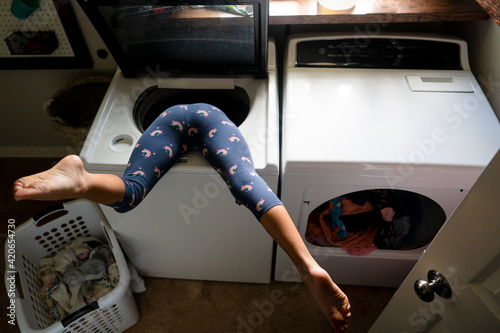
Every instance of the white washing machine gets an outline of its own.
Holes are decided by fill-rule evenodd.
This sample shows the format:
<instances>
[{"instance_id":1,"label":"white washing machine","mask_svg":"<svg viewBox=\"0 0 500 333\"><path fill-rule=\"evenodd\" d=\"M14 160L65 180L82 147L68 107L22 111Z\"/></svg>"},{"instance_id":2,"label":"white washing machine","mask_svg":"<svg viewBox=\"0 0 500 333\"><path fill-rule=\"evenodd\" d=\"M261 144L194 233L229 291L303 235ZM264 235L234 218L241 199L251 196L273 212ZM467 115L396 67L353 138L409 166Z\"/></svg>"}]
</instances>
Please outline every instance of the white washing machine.
<instances>
[{"instance_id":1,"label":"white washing machine","mask_svg":"<svg viewBox=\"0 0 500 333\"><path fill-rule=\"evenodd\" d=\"M454 37L425 35L383 34L368 38L357 34L325 34L321 35L294 35L289 38L284 75L282 183L281 198L313 256L329 272L336 283L343 284L397 287L402 282L445 221L457 206L500 146L500 129L499 122L469 68L466 43ZM300 281L299 276L284 251L277 249L275 279L282 281ZM469 224L473 233L474 220Z\"/></svg>"},{"instance_id":2,"label":"white washing machine","mask_svg":"<svg viewBox=\"0 0 500 333\"><path fill-rule=\"evenodd\" d=\"M207 2L202 6L195 6L186 1L174 6L161 5L158 1L113 1L114 5L88 0L80 3L114 56L120 68L117 72L102 103L80 155L87 169L92 172L122 175L132 150L143 131L159 114L172 105L199 102L211 103L222 109L239 127L250 147L257 171L273 190L277 191L279 167L279 130L277 84L274 43L267 40L268 2L260 0L238 1L236 8L226 5L214 5ZM252 214L243 206L238 206L223 181L199 153L195 152L182 156L168 174L164 176L148 196L136 209L122 215L107 207L101 207L120 240L125 252L143 276L243 282L269 283L272 274L273 242Z\"/></svg>"}]
</instances>

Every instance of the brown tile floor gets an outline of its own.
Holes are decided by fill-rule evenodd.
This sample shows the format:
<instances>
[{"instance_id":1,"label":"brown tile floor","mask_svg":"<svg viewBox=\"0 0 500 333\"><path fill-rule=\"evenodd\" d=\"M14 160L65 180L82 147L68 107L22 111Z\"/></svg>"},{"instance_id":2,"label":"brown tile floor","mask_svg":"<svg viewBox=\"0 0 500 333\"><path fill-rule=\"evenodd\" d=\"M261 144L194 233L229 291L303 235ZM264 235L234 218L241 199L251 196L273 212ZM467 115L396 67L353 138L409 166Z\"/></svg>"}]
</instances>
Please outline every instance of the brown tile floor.
<instances>
[{"instance_id":1,"label":"brown tile floor","mask_svg":"<svg viewBox=\"0 0 500 333\"><path fill-rule=\"evenodd\" d=\"M198 333L231 332L256 333L260 332L313 333L330 332L328 324L302 284L287 284L279 282L268 284L252 284L197 281L151 278L145 278L147 292L135 295L140 315L139 322L126 332L153 332ZM14 180L21 176L48 169L57 159L10 159L2 158L0 162L0 198L2 203L0 210L2 219L0 223L0 272L4 271L4 257L3 252L8 219L13 217L18 225L25 221L39 211L54 204L47 202L14 202L11 193L11 187ZM367 332L370 327L395 292L393 288L377 288L354 286L341 286L350 299L353 314L349 332ZM7 323L7 313L8 300L3 282L0 291L0 332L19 332L18 328ZM272 292L280 292L279 304L270 304Z\"/></svg>"}]
</instances>

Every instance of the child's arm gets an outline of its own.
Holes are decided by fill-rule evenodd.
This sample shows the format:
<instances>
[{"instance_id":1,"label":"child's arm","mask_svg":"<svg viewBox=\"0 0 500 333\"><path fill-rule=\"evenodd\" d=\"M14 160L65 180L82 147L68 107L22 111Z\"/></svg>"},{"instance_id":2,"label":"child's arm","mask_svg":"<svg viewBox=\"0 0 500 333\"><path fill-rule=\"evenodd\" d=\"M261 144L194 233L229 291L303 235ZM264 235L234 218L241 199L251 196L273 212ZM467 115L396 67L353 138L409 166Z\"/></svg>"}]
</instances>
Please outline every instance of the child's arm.
<instances>
[{"instance_id":1,"label":"child's arm","mask_svg":"<svg viewBox=\"0 0 500 333\"><path fill-rule=\"evenodd\" d=\"M319 266L309 252L295 226L284 206L279 205L274 207L269 210L261 217L260 221L264 228L273 238L281 248L285 251L297 268L305 284L309 289L312 295L319 306L337 332L344 332L347 328L347 321L351 315L350 310L350 305L347 297L337 285L332 280L327 272Z\"/></svg>"}]
</instances>

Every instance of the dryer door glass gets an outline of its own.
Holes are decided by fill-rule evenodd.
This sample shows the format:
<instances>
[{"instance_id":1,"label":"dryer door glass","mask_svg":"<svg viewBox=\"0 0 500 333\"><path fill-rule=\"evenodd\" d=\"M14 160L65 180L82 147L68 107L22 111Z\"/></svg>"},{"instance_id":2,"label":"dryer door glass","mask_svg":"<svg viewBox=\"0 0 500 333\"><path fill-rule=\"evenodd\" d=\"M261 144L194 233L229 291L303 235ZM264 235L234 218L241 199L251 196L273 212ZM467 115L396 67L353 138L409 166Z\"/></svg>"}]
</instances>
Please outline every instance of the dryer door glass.
<instances>
[{"instance_id":1,"label":"dryer door glass","mask_svg":"<svg viewBox=\"0 0 500 333\"><path fill-rule=\"evenodd\" d=\"M353 192L334 198L320 205L310 213L307 224L306 233L306 239L312 244L320 246L341 247L352 254L361 255L366 254L375 249L404 250L411 250L425 246L433 239L446 220L446 214L439 204L427 197L411 191L387 189L372 189Z\"/></svg>"}]
</instances>

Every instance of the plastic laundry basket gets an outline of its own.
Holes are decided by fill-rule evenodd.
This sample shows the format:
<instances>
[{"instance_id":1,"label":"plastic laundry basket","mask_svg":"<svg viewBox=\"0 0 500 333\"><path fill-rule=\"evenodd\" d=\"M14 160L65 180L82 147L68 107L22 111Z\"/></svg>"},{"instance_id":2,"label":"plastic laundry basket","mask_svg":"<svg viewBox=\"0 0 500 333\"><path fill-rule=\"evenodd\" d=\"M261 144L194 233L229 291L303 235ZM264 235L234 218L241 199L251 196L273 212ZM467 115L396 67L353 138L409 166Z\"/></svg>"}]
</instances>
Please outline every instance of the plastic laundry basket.
<instances>
[{"instance_id":1,"label":"plastic laundry basket","mask_svg":"<svg viewBox=\"0 0 500 333\"><path fill-rule=\"evenodd\" d=\"M14 298L15 304L16 319L21 332L120 332L135 324L139 317L135 302L129 288L130 276L126 262L117 240L110 226L98 205L86 200L76 200L53 207L35 216L15 229L16 258L15 267L17 271L16 294ZM40 260L44 257L54 255L60 247L69 243L78 237L88 237L93 236L111 247L119 270L120 278L116 287L106 295L76 312L57 322L50 322L47 306L41 299L39 292L42 282L36 277ZM8 249L6 244L6 279L13 274L7 258ZM11 283L5 280L8 290Z\"/></svg>"}]
</instances>

